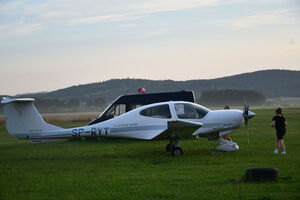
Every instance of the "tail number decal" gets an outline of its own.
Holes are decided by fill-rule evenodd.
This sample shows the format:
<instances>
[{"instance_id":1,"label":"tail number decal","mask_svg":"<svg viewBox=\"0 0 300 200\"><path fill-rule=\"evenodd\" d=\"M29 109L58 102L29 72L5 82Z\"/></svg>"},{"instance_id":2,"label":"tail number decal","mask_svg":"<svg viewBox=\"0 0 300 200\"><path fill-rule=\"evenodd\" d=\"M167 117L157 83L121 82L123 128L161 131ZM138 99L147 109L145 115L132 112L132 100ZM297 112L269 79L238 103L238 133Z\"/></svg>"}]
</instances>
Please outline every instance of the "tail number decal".
<instances>
[{"instance_id":1,"label":"tail number decal","mask_svg":"<svg viewBox=\"0 0 300 200\"><path fill-rule=\"evenodd\" d=\"M90 136L94 137L101 136L108 136L110 132L110 128L106 127L102 128L92 128L88 129L80 128L76 128L72 130L72 136L75 137L81 137L81 136L83 137L88 136L86 137Z\"/></svg>"}]
</instances>

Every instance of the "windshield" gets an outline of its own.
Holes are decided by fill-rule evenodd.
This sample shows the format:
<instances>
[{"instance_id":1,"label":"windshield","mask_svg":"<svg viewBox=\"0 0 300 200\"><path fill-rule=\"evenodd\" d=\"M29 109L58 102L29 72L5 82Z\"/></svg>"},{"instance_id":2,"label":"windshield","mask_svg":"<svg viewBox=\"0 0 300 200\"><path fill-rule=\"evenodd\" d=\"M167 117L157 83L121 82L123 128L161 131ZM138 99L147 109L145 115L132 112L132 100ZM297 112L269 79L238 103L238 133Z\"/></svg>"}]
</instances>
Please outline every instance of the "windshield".
<instances>
[{"instance_id":1,"label":"windshield","mask_svg":"<svg viewBox=\"0 0 300 200\"><path fill-rule=\"evenodd\" d=\"M178 117L178 118L185 119L201 119L206 116L206 115L209 111L210 110L202 106L195 104L180 103L176 103L174 106L176 113Z\"/></svg>"}]
</instances>

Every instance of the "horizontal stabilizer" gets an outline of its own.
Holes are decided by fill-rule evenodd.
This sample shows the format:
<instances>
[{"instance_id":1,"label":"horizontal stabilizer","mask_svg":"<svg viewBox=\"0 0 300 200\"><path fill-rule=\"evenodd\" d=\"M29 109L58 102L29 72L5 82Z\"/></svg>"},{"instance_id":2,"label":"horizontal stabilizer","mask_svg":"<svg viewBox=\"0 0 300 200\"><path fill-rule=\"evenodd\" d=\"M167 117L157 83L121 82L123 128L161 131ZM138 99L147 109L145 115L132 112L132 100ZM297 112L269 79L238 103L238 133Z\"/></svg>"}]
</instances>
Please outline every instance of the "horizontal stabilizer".
<instances>
[{"instance_id":1,"label":"horizontal stabilizer","mask_svg":"<svg viewBox=\"0 0 300 200\"><path fill-rule=\"evenodd\" d=\"M34 102L35 100L36 99L28 98L23 98L15 99L3 98L3 101L2 99L1 104L5 104L17 102L25 102L23 103L28 102Z\"/></svg>"}]
</instances>

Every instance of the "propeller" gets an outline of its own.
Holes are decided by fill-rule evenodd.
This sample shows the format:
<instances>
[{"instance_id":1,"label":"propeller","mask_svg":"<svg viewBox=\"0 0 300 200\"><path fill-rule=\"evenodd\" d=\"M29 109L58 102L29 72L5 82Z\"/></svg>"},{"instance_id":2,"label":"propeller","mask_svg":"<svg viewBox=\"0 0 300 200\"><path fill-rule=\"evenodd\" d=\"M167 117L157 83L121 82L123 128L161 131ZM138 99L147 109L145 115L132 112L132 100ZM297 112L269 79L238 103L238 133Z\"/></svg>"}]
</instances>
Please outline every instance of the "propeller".
<instances>
[{"instance_id":1,"label":"propeller","mask_svg":"<svg viewBox=\"0 0 300 200\"><path fill-rule=\"evenodd\" d=\"M248 120L255 116L255 113L254 113L250 111L249 110L249 105L245 104L244 103L244 107L243 114L244 120L247 132L248 141L248 145L250 143L248 129Z\"/></svg>"},{"instance_id":2,"label":"propeller","mask_svg":"<svg viewBox=\"0 0 300 200\"><path fill-rule=\"evenodd\" d=\"M249 110L249 105L245 104L244 107L243 115L246 127L248 126L248 120L255 116L255 113L250 111Z\"/></svg>"},{"instance_id":3,"label":"propeller","mask_svg":"<svg viewBox=\"0 0 300 200\"><path fill-rule=\"evenodd\" d=\"M245 104L244 103L244 108L243 115L246 128L248 128L248 121L249 117L248 119L249 109L249 105Z\"/></svg>"}]
</instances>

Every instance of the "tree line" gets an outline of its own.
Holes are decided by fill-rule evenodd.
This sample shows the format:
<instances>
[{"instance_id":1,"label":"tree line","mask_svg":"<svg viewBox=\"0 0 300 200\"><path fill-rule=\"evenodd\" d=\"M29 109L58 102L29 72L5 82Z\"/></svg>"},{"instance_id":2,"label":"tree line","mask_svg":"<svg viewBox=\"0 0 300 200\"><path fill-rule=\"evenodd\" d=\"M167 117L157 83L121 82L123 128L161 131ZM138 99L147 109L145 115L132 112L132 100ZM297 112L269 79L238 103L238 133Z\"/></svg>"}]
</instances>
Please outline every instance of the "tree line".
<instances>
[{"instance_id":1,"label":"tree line","mask_svg":"<svg viewBox=\"0 0 300 200\"><path fill-rule=\"evenodd\" d=\"M217 106L232 105L230 106L237 105L242 105L245 103L252 105L261 105L265 102L266 98L262 93L252 90L236 90L228 89L224 90L205 90L197 100L198 103L209 106Z\"/></svg>"},{"instance_id":2,"label":"tree line","mask_svg":"<svg viewBox=\"0 0 300 200\"><path fill-rule=\"evenodd\" d=\"M70 98L35 98L35 105L40 112L71 112L94 111L100 111L106 108L108 102L103 97L97 96L83 96L79 99L74 97ZM200 97L196 99L197 103L207 106L219 106L230 105L228 106L242 105L245 103L252 105L261 105L265 103L266 97L262 93L252 90L239 90L227 89L225 90L206 90L202 92ZM1 106L0 108L0 114L3 113Z\"/></svg>"},{"instance_id":3,"label":"tree line","mask_svg":"<svg viewBox=\"0 0 300 200\"><path fill-rule=\"evenodd\" d=\"M99 109L103 109L106 105L106 101L104 98L100 97L95 98L89 97L91 98L85 98L84 102L79 100L80 99L72 98L67 98L63 99L55 98L44 99L40 98L35 99L35 103L34 103L37 109L41 112L65 112L94 111L99 111Z\"/></svg>"},{"instance_id":4,"label":"tree line","mask_svg":"<svg viewBox=\"0 0 300 200\"><path fill-rule=\"evenodd\" d=\"M86 96L104 96L109 103L122 94L136 94L139 87L145 88L147 92L165 92L185 90L193 90L199 97L204 90L224 90L228 89L241 90L252 90L260 92L271 98L283 96L290 97L300 97L300 71L278 70L265 70L255 72L236 75L228 77L219 78L215 79L179 81L165 80L128 79L113 79L106 81L81 85L74 86L42 94L39 95L44 98L83 98Z\"/></svg>"}]
</instances>

